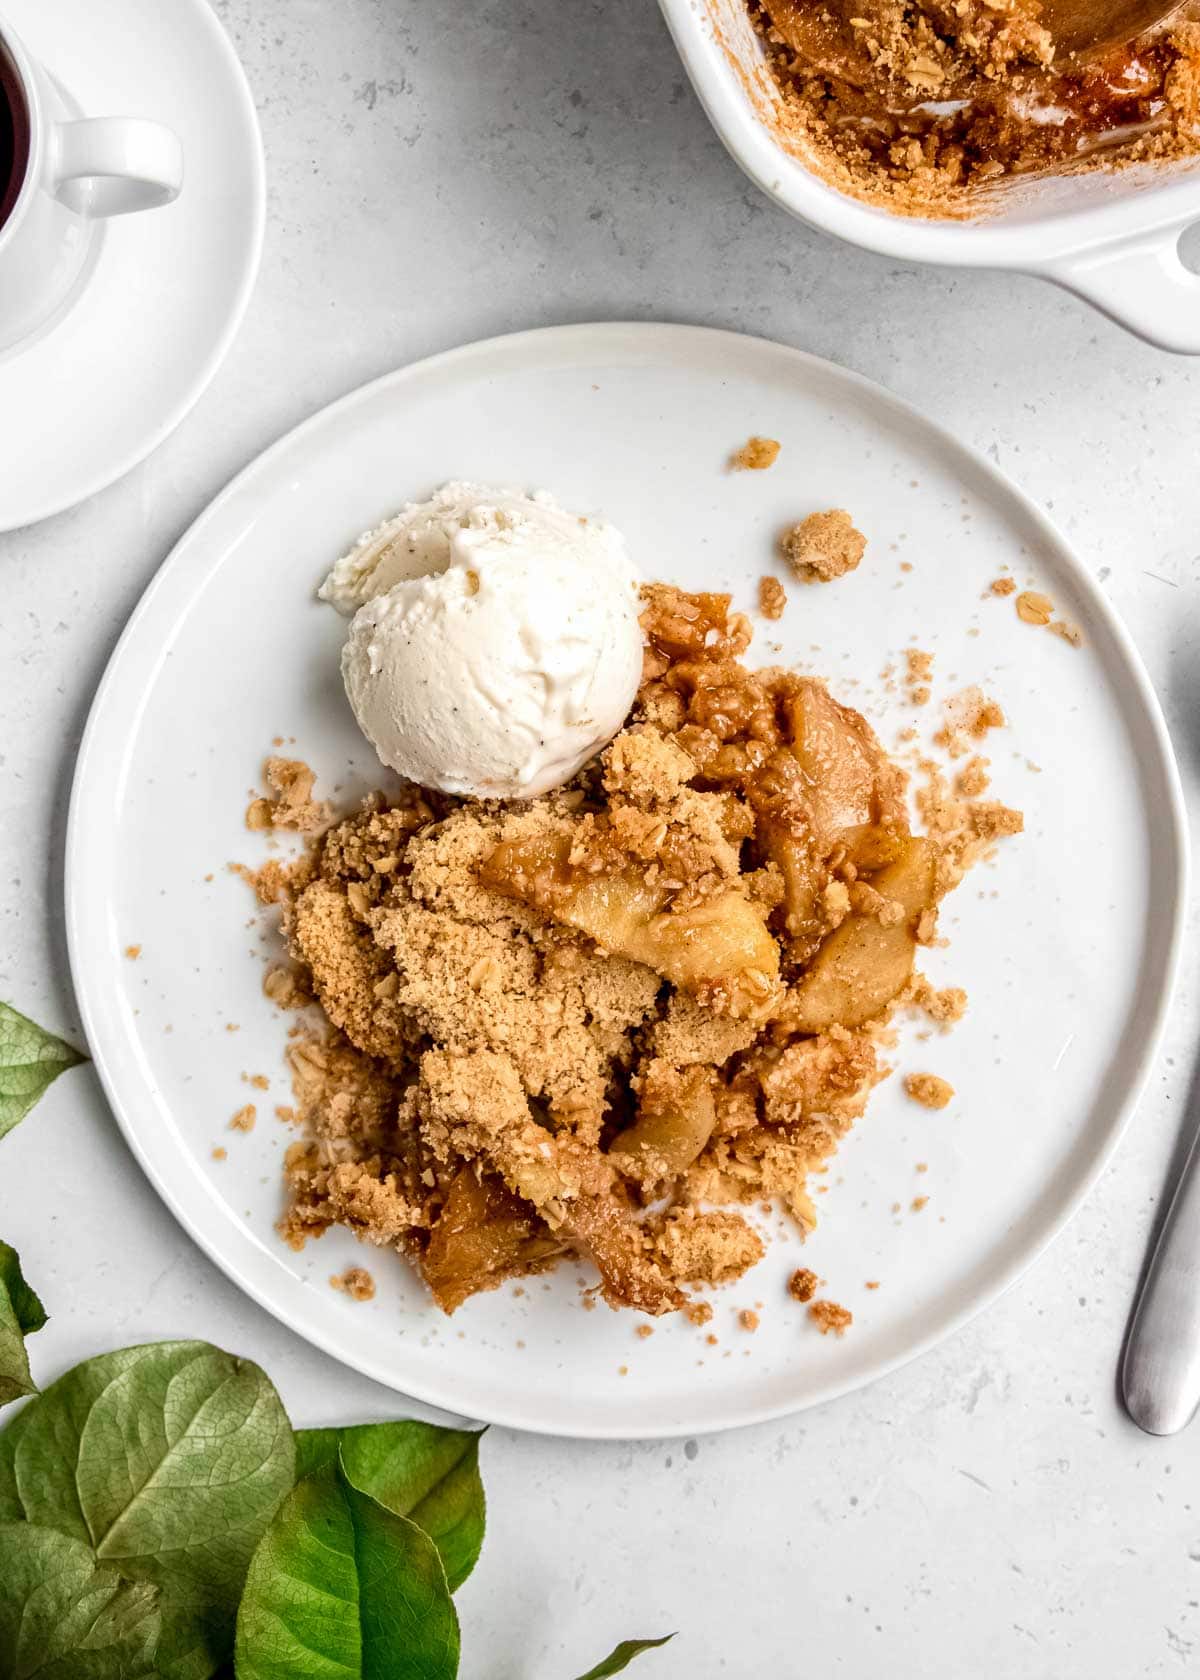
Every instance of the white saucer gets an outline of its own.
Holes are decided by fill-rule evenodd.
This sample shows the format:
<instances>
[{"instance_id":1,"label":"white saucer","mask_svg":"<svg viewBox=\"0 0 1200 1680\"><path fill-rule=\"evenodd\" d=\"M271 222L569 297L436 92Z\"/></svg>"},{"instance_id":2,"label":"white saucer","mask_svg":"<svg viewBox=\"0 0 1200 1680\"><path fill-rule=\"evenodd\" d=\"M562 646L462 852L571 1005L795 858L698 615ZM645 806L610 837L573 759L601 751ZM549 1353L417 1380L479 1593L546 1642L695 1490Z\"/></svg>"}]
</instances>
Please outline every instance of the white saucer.
<instances>
[{"instance_id":1,"label":"white saucer","mask_svg":"<svg viewBox=\"0 0 1200 1680\"><path fill-rule=\"evenodd\" d=\"M92 0L6 0L5 15L32 52L87 115L131 115L161 119L181 136L185 162L184 190L173 206L112 220L102 233L94 272L78 300L50 331L0 360L0 416L14 426L17 471L0 475L0 531L28 525L78 503L135 467L177 426L210 382L232 341L251 295L261 253L265 200L262 146L253 101L240 64L206 0L108 0L100 20Z\"/></svg>"},{"instance_id":2,"label":"white saucer","mask_svg":"<svg viewBox=\"0 0 1200 1680\"><path fill-rule=\"evenodd\" d=\"M781 345L719 332L655 325L590 325L533 332L464 348L397 372L323 410L250 465L183 538L134 613L99 690L79 757L66 847L67 925L76 993L96 1067L134 1153L192 1235L240 1285L285 1323L357 1369L441 1409L562 1435L643 1436L691 1433L764 1419L856 1388L932 1345L993 1299L1061 1229L1107 1160L1151 1067L1178 959L1187 852L1177 774L1156 701L1131 643L1087 570L1042 515L990 464L878 386ZM289 737L346 809L381 773L343 698L337 663L345 623L314 599L315 585L357 534L450 477L548 487L568 506L612 519L645 569L695 588L727 588L749 609L782 525L814 507L847 505L870 538L863 566L828 589L794 589L782 621L759 625L751 657L814 667L893 739L902 728L936 729L942 697L976 681L1004 706L1010 725L987 742L995 795L1026 809L1026 828L945 905L948 946L922 961L933 982L966 986L971 1007L953 1034L921 1040L907 1024L893 1057L899 1072L934 1071L958 1093L943 1114L917 1107L892 1077L844 1144L817 1197L822 1222L806 1244L772 1220L769 1254L742 1282L713 1297L715 1346L677 1314L639 1341L631 1314L581 1310L578 1266L474 1299L446 1320L403 1261L335 1231L296 1255L276 1237L282 1152L294 1135L272 1112L290 1100L283 1056L289 1023L262 994L263 960L278 953L274 913L254 921L251 894L225 864L268 855L242 814L274 737ZM1086 638L1079 649L1026 624L987 587L1004 567L1046 591ZM790 1271L809 1265L856 1316L851 1335L822 1338L785 1289ZM879 674L909 644L935 653L935 704L918 713ZM728 474L728 454L754 431L783 441L772 472ZM361 1304L328 1287L331 1273L367 1263L379 1290ZM272 1081L250 1136L228 1130L256 1074ZM761 1306L761 1328L748 1336L736 1312Z\"/></svg>"}]
</instances>

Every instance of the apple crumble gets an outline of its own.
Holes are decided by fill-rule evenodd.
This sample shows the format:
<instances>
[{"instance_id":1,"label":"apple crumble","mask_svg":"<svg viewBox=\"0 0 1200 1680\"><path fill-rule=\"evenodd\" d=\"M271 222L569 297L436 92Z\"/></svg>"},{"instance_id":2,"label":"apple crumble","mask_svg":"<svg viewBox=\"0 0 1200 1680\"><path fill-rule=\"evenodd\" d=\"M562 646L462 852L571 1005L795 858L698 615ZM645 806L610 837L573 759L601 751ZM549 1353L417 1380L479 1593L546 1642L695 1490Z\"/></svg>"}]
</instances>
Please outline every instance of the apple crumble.
<instances>
[{"instance_id":1,"label":"apple crumble","mask_svg":"<svg viewBox=\"0 0 1200 1680\"><path fill-rule=\"evenodd\" d=\"M310 842L296 863L268 862L259 897L282 906L292 966L269 969L264 989L284 1007L322 1006L320 1026L295 1025L288 1048L300 1138L286 1153L287 1210L280 1229L296 1247L336 1224L409 1258L447 1313L476 1293L570 1257L593 1263L606 1301L654 1315L680 1309L699 1324L712 1315L688 1290L738 1279L762 1258L763 1238L747 1209L778 1200L805 1232L816 1222L807 1177L829 1159L881 1077L878 1027L898 1004L933 992L914 970L918 946L935 940L938 901L959 881L980 837L1020 829L1018 813L973 823L962 795L929 806L942 828L931 838L911 833L904 772L888 759L867 722L812 677L743 665L751 628L726 595L651 585L644 592L645 672L634 709L620 735L564 787L526 802L464 799L405 785L394 799L378 793ZM291 770L271 776L285 820L312 805L312 782ZM821 1328L844 1328L832 1303L813 1303Z\"/></svg>"},{"instance_id":2,"label":"apple crumble","mask_svg":"<svg viewBox=\"0 0 1200 1680\"><path fill-rule=\"evenodd\" d=\"M1190 155L1200 151L1200 24L1180 18L1125 45L1084 56L1058 52L1034 0L746 0L752 20L764 43L782 101L776 122L781 138L841 189L903 214L959 216L979 211L979 190L1020 176Z\"/></svg>"}]
</instances>

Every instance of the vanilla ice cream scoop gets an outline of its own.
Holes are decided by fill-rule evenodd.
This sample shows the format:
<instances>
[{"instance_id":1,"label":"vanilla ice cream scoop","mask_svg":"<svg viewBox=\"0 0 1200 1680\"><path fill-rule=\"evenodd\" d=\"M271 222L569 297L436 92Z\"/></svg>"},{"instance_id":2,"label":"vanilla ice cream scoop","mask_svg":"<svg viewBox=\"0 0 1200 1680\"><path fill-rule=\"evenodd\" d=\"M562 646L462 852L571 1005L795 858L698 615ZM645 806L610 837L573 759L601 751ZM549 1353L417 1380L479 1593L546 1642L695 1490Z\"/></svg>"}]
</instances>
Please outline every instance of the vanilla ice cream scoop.
<instances>
[{"instance_id":1,"label":"vanilla ice cream scoop","mask_svg":"<svg viewBox=\"0 0 1200 1680\"><path fill-rule=\"evenodd\" d=\"M638 578L621 537L611 526L566 512L547 496L451 482L427 502L410 504L336 563L319 595L353 619L342 658L343 681L357 720L384 763L412 781L457 795L529 799L562 784L615 735L628 715L641 675L643 642L638 620Z\"/></svg>"}]
</instances>

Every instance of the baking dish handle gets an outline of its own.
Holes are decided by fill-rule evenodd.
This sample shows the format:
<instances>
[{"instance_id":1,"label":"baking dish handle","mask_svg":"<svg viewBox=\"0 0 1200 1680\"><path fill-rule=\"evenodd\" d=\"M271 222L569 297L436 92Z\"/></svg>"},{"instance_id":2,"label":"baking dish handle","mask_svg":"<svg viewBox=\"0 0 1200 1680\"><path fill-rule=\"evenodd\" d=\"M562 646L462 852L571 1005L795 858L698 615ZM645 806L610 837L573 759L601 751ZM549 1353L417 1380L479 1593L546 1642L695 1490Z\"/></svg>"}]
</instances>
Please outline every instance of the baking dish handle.
<instances>
[{"instance_id":1,"label":"baking dish handle","mask_svg":"<svg viewBox=\"0 0 1200 1680\"><path fill-rule=\"evenodd\" d=\"M1095 305L1112 319L1157 347L1173 352L1200 355L1200 276L1187 268L1180 259L1178 245L1185 228L1178 226L1136 242L1050 261L1037 269L1042 275Z\"/></svg>"}]
</instances>

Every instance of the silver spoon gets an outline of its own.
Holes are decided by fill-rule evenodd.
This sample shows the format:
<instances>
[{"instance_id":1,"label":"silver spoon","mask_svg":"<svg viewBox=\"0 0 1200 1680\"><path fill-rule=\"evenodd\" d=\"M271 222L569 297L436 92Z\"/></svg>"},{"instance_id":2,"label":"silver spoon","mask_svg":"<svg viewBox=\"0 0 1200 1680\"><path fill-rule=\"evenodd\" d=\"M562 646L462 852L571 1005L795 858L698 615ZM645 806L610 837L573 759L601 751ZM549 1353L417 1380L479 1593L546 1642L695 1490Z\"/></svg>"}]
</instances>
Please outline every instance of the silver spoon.
<instances>
[{"instance_id":1,"label":"silver spoon","mask_svg":"<svg viewBox=\"0 0 1200 1680\"><path fill-rule=\"evenodd\" d=\"M1187 1426L1200 1404L1200 1116L1200 1104L1194 1100L1189 1118L1196 1133L1142 1289L1126 1345L1121 1377L1124 1402L1132 1420L1148 1433L1167 1436Z\"/></svg>"}]
</instances>

